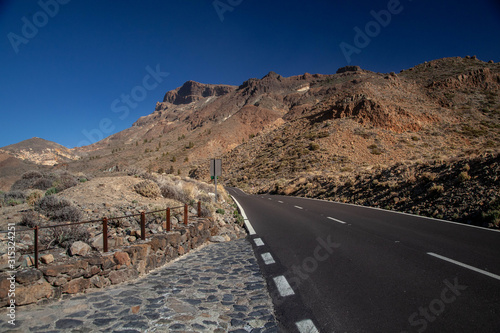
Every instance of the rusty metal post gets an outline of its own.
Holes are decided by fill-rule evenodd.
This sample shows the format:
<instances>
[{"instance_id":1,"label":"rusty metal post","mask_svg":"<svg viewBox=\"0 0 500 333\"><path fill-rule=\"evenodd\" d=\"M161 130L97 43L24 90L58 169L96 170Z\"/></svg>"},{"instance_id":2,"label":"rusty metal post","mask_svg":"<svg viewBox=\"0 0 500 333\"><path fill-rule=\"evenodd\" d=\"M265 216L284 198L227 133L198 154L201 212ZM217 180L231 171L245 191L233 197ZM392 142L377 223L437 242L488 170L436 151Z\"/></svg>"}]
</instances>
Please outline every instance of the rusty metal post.
<instances>
[{"instance_id":1,"label":"rusty metal post","mask_svg":"<svg viewBox=\"0 0 500 333\"><path fill-rule=\"evenodd\" d=\"M145 240L145 232L146 234L145 227L145 212L141 212L141 239L144 240Z\"/></svg>"},{"instance_id":2,"label":"rusty metal post","mask_svg":"<svg viewBox=\"0 0 500 333\"><path fill-rule=\"evenodd\" d=\"M108 221L106 217L104 217L103 220L103 251L104 253L108 252L108 232L107 223Z\"/></svg>"},{"instance_id":3,"label":"rusty metal post","mask_svg":"<svg viewBox=\"0 0 500 333\"><path fill-rule=\"evenodd\" d=\"M184 224L187 225L188 223L188 206L189 205L185 204L184 209Z\"/></svg>"},{"instance_id":4,"label":"rusty metal post","mask_svg":"<svg viewBox=\"0 0 500 333\"><path fill-rule=\"evenodd\" d=\"M197 209L198 207L197 213L199 219L201 216L201 201L198 201L198 205Z\"/></svg>"},{"instance_id":5,"label":"rusty metal post","mask_svg":"<svg viewBox=\"0 0 500 333\"><path fill-rule=\"evenodd\" d=\"M170 208L168 207L166 211L166 231L169 232L171 231L171 221L170 212Z\"/></svg>"},{"instance_id":6,"label":"rusty metal post","mask_svg":"<svg viewBox=\"0 0 500 333\"><path fill-rule=\"evenodd\" d=\"M38 268L38 233L39 229L38 225L34 227L34 252L35 268L39 269Z\"/></svg>"}]
</instances>

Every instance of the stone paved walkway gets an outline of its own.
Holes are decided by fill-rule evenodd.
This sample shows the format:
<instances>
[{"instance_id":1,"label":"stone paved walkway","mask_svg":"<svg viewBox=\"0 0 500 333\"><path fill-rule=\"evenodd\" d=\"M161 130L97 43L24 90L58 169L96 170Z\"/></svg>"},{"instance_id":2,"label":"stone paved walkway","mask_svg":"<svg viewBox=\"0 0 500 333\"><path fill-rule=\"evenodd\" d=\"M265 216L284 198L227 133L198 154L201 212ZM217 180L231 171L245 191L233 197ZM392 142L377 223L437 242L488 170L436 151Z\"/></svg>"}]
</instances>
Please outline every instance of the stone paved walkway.
<instances>
[{"instance_id":1,"label":"stone paved walkway","mask_svg":"<svg viewBox=\"0 0 500 333\"><path fill-rule=\"evenodd\" d=\"M148 332L277 332L272 303L251 246L245 238L227 243L211 244L192 252L180 259L154 271L148 275L132 282L77 296L49 304L23 307L17 309L15 327L7 323L8 318L5 311L0 312L0 331L5 332L121 332L125 333Z\"/></svg>"}]
</instances>

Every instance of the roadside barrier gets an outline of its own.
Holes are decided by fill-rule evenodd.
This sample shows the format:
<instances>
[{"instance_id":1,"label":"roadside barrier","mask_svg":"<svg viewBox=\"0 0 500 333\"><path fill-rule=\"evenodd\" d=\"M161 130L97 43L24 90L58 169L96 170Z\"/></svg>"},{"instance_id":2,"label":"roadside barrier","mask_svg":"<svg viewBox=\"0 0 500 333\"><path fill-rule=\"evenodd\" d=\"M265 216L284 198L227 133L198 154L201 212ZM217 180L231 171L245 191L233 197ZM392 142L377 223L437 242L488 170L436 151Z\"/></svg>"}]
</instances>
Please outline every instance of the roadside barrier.
<instances>
[{"instance_id":1,"label":"roadside barrier","mask_svg":"<svg viewBox=\"0 0 500 333\"><path fill-rule=\"evenodd\" d=\"M187 227L189 219L189 213L188 204L184 204L183 206L172 207L168 207L165 209L147 212L142 212L135 214L109 218L103 217L102 219L69 223L63 224L40 226L35 226L34 228L15 230L14 237L16 232L26 232L33 231L34 233L33 245L34 261L34 265L38 270L39 262L39 234L41 229L57 228L62 227L68 227L85 224L96 223L102 223L103 243L102 245L104 253L108 252L108 238L109 234L108 229L108 222L125 218L140 217L140 234L141 240L146 240L146 215L153 214L158 214L165 213L166 223L165 232L169 232L172 231L171 216L171 211L184 208L183 217L183 225ZM198 200L197 207L197 218L201 217L201 202ZM0 233L8 233L10 238L12 230L8 231L0 231Z\"/></svg>"}]
</instances>

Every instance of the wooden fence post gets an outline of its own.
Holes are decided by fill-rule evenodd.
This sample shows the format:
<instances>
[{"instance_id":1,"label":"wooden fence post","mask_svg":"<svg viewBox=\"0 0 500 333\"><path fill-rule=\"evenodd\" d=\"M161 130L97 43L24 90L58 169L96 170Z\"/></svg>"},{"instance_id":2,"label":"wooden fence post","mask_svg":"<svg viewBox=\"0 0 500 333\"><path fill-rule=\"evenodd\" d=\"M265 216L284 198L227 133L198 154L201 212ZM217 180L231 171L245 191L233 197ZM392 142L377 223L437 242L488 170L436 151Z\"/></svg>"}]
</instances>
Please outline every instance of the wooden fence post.
<instances>
[{"instance_id":1,"label":"wooden fence post","mask_svg":"<svg viewBox=\"0 0 500 333\"><path fill-rule=\"evenodd\" d=\"M38 225L34 227L34 252L35 268L38 269L38 233L39 229Z\"/></svg>"},{"instance_id":2,"label":"wooden fence post","mask_svg":"<svg viewBox=\"0 0 500 333\"><path fill-rule=\"evenodd\" d=\"M184 209L184 224L187 225L188 225L188 206L189 205L185 204Z\"/></svg>"},{"instance_id":3,"label":"wooden fence post","mask_svg":"<svg viewBox=\"0 0 500 333\"><path fill-rule=\"evenodd\" d=\"M141 239L144 240L145 240L145 212L141 212Z\"/></svg>"},{"instance_id":4,"label":"wooden fence post","mask_svg":"<svg viewBox=\"0 0 500 333\"><path fill-rule=\"evenodd\" d=\"M104 217L103 220L103 251L104 253L108 252L108 232L107 223L108 221L106 217Z\"/></svg>"},{"instance_id":5,"label":"wooden fence post","mask_svg":"<svg viewBox=\"0 0 500 333\"><path fill-rule=\"evenodd\" d=\"M171 221L170 212L170 208L168 207L166 211L166 231L169 232L171 231Z\"/></svg>"}]
</instances>

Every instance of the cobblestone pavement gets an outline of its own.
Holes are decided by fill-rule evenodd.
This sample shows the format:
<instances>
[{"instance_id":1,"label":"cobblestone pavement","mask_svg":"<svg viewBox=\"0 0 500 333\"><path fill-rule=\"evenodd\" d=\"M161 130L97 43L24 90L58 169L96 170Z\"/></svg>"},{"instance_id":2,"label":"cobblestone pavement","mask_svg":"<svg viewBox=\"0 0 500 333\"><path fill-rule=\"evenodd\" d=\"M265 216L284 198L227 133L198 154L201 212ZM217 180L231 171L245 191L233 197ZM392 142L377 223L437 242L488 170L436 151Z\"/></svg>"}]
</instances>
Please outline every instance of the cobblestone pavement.
<instances>
[{"instance_id":1,"label":"cobblestone pavement","mask_svg":"<svg viewBox=\"0 0 500 333\"><path fill-rule=\"evenodd\" d=\"M5 311L0 312L0 332L121 332L125 333L144 332L278 332L273 310L272 303L251 246L245 238L227 243L211 244L190 253L178 260L154 271L148 275L135 281L93 292L68 298L58 302L18 308L16 314L16 327L9 324Z\"/></svg>"}]
</instances>

